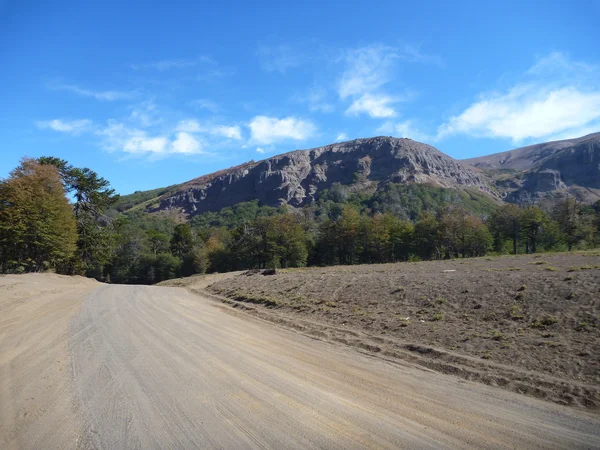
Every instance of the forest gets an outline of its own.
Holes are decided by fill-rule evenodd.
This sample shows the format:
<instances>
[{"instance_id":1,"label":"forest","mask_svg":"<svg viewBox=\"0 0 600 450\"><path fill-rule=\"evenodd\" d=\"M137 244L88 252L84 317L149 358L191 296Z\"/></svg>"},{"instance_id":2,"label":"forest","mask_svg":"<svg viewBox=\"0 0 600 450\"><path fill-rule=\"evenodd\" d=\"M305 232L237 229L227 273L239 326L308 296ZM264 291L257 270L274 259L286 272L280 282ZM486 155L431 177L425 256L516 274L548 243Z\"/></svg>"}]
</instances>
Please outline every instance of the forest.
<instances>
[{"instance_id":1,"label":"forest","mask_svg":"<svg viewBox=\"0 0 600 450\"><path fill-rule=\"evenodd\" d=\"M186 221L165 212L151 214L131 206L146 199L142 193L119 198L108 181L90 169L73 167L66 161L52 157L24 158L6 179L0 180L0 273L52 271L63 274L79 274L110 283L151 284L168 279L202 273L250 269L363 264L475 257L490 254L512 254L575 250L600 246L600 201L586 206L572 196L564 196L543 204L497 204L477 194L425 185L389 184L374 193L354 193L338 183L322 193L315 204L299 209L284 206L277 208L246 202L219 211L199 214ZM162 192L158 188L149 195Z\"/></svg>"}]
</instances>

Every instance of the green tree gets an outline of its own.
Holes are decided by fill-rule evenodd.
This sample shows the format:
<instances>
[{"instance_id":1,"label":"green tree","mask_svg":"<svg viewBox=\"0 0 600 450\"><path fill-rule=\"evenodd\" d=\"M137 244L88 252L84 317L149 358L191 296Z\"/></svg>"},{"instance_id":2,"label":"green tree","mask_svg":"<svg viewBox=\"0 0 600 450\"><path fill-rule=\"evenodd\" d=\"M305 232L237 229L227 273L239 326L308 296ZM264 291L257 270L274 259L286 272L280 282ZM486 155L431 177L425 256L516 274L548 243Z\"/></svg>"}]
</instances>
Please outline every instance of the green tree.
<instances>
[{"instance_id":1,"label":"green tree","mask_svg":"<svg viewBox=\"0 0 600 450\"><path fill-rule=\"evenodd\" d=\"M489 221L489 228L494 238L495 246L497 251L502 251L505 239L512 241L512 250L513 254L517 254L521 236L521 220L522 210L516 205L512 204L508 204L500 207L491 214Z\"/></svg>"},{"instance_id":2,"label":"green tree","mask_svg":"<svg viewBox=\"0 0 600 450\"><path fill-rule=\"evenodd\" d=\"M155 255L159 253L164 253L170 250L170 242L169 235L166 233L160 232L154 229L146 230L148 241L149 241L150 251Z\"/></svg>"},{"instance_id":3,"label":"green tree","mask_svg":"<svg viewBox=\"0 0 600 450\"><path fill-rule=\"evenodd\" d=\"M493 237L484 222L479 218L472 216L467 216L465 226L466 231L463 243L464 248L463 252L463 256L476 257L485 255L492 246L493 244Z\"/></svg>"},{"instance_id":4,"label":"green tree","mask_svg":"<svg viewBox=\"0 0 600 450\"><path fill-rule=\"evenodd\" d=\"M529 206L521 210L520 221L520 227L526 246L526 253L537 253L537 244L545 227L549 223L549 218L545 212L536 206Z\"/></svg>"},{"instance_id":5,"label":"green tree","mask_svg":"<svg viewBox=\"0 0 600 450\"><path fill-rule=\"evenodd\" d=\"M561 233L569 251L580 243L591 242L594 240L594 229L592 216L582 214L582 203L573 196L568 195L557 201L553 209L552 214L554 219L558 224L559 229Z\"/></svg>"},{"instance_id":6,"label":"green tree","mask_svg":"<svg viewBox=\"0 0 600 450\"><path fill-rule=\"evenodd\" d=\"M411 251L413 250L413 245L415 230L414 224L410 221L399 219L391 215L391 218L388 224L389 228L390 241L392 249L392 262L401 261L406 261L409 259Z\"/></svg>"},{"instance_id":7,"label":"green tree","mask_svg":"<svg viewBox=\"0 0 600 450\"><path fill-rule=\"evenodd\" d=\"M41 165L32 159L23 159L20 166L13 170L7 180L0 181L0 249L1 267L3 272L16 271L40 271L52 267L63 272L67 261L73 256L77 236L71 207L67 199L56 168Z\"/></svg>"},{"instance_id":8,"label":"green tree","mask_svg":"<svg viewBox=\"0 0 600 450\"><path fill-rule=\"evenodd\" d=\"M54 157L39 157L38 162L43 165L56 167L63 183L65 190L73 195L74 201L73 210L77 225L77 254L71 264L69 272L83 272L90 276L102 279L105 266L110 262L114 249L113 232L110 219L105 213L107 209L118 201L119 197L111 187L108 181L89 168L78 168L74 167L64 160Z\"/></svg>"},{"instance_id":9,"label":"green tree","mask_svg":"<svg viewBox=\"0 0 600 450\"><path fill-rule=\"evenodd\" d=\"M421 259L437 259L441 258L441 252L439 236L438 232L439 228L439 223L435 216L431 213L423 212L415 225L414 232L415 251Z\"/></svg>"},{"instance_id":10,"label":"green tree","mask_svg":"<svg viewBox=\"0 0 600 450\"><path fill-rule=\"evenodd\" d=\"M195 239L193 235L191 227L188 223L183 223L176 226L170 241L170 249L172 254L177 258L182 259L189 253L193 251L195 244Z\"/></svg>"}]
</instances>

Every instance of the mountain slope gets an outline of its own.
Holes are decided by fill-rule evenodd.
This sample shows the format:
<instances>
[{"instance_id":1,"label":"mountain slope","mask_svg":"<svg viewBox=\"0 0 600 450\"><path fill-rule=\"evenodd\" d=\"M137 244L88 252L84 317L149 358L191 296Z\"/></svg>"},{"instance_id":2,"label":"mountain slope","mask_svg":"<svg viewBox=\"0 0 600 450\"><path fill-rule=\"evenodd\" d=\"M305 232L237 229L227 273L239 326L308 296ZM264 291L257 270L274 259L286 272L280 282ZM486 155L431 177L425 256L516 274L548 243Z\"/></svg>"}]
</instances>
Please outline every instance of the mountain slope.
<instances>
[{"instance_id":1,"label":"mountain slope","mask_svg":"<svg viewBox=\"0 0 600 450\"><path fill-rule=\"evenodd\" d=\"M496 154L464 160L462 162L483 170L500 191L505 193L508 200L519 201L528 198L543 198L553 194L569 192L589 201L600 198L600 133L595 133L579 138L538 144Z\"/></svg>"},{"instance_id":2,"label":"mountain slope","mask_svg":"<svg viewBox=\"0 0 600 450\"><path fill-rule=\"evenodd\" d=\"M484 177L431 146L411 140L388 137L376 137L350 141L307 150L298 150L257 162L253 161L192 180L161 196L146 209L152 212L163 211L176 211L187 216L213 211L251 200L259 200L261 204L272 206L287 204L298 207L313 203L324 189L328 189L335 183L350 185L355 191L366 190L374 191L387 183L420 183L446 188L464 188L471 187L489 193L489 188Z\"/></svg>"}]
</instances>

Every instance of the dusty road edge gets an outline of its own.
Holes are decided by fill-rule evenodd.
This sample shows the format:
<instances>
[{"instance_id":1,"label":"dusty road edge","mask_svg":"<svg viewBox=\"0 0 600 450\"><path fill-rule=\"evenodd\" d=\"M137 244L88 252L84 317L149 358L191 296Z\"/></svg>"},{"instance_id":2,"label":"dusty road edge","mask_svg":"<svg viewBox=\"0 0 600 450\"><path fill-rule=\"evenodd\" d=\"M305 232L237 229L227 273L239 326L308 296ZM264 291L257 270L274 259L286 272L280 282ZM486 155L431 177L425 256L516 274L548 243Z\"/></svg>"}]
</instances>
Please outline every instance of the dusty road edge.
<instances>
[{"instance_id":1,"label":"dusty road edge","mask_svg":"<svg viewBox=\"0 0 600 450\"><path fill-rule=\"evenodd\" d=\"M205 297L226 306L228 310L248 314L260 319L318 340L337 343L354 348L361 353L394 363L407 362L441 373L456 376L465 380L478 382L491 386L498 387L517 393L594 413L600 415L600 387L530 372L428 346L376 336L372 336L360 331L340 328L321 322L314 322L298 318L290 318L288 314L280 314L262 307L255 307L241 299L232 299L207 291L210 284L206 283L202 286L180 286L197 295Z\"/></svg>"}]
</instances>

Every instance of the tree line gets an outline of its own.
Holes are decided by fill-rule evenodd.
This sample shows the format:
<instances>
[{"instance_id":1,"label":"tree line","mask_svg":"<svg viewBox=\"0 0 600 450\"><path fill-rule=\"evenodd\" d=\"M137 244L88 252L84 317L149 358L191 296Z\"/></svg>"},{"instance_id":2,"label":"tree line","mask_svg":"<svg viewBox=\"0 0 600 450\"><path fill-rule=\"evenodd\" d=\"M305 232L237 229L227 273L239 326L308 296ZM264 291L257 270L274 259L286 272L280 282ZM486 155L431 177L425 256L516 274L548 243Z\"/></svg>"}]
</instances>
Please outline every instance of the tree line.
<instances>
[{"instance_id":1,"label":"tree line","mask_svg":"<svg viewBox=\"0 0 600 450\"><path fill-rule=\"evenodd\" d=\"M343 186L335 185L323 194L315 205L300 209L267 207L252 201L193 217L191 221L181 223L166 214L150 214L137 210L119 212L120 200L107 181L89 169L75 168L62 159L46 158L26 159L0 185L0 269L4 274L48 270L69 274L80 274L115 283L154 283L171 278L207 272L220 272L256 268L277 268L350 264L364 264L483 256L492 252L500 254L566 250L600 246L600 202L585 206L572 196L563 197L547 208L509 204L499 206L484 202L481 198L423 185L391 185L374 194L349 194Z\"/></svg>"}]
</instances>

